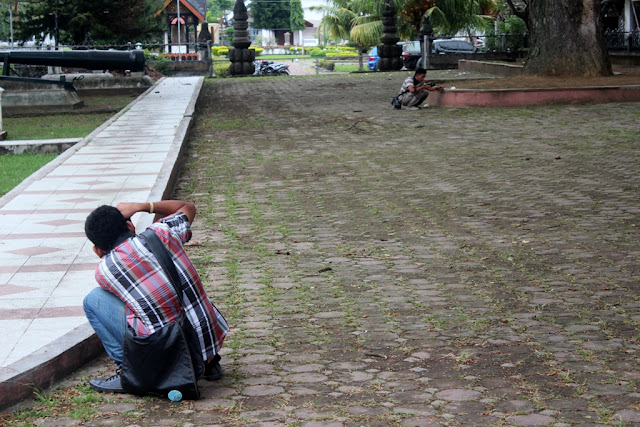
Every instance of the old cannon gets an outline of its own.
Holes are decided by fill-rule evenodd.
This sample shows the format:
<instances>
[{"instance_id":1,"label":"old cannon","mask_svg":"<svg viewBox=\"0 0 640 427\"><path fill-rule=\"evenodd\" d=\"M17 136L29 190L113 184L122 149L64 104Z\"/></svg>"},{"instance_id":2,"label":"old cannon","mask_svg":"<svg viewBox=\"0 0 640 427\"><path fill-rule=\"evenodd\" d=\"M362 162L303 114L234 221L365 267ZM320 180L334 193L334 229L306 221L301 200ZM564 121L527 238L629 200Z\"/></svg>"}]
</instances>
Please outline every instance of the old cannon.
<instances>
[{"instance_id":1,"label":"old cannon","mask_svg":"<svg viewBox=\"0 0 640 427\"><path fill-rule=\"evenodd\" d=\"M27 108L33 110L38 108L55 109L76 108L82 104L77 95L74 83L85 77L81 75L68 80L65 75L53 76L46 78L31 78L16 76L11 67L16 64L48 66L97 70L127 70L135 73L144 72L145 68L145 61L144 52L140 50L120 51L77 50L79 51L14 51L0 52L0 60L4 64L0 81L0 85L5 91L2 97L2 107L8 112L21 111Z\"/></svg>"},{"instance_id":2,"label":"old cannon","mask_svg":"<svg viewBox=\"0 0 640 427\"><path fill-rule=\"evenodd\" d=\"M144 52L139 50L127 51L109 51L87 50L85 51L11 51L0 53L0 58L4 64L2 75L9 77L11 64L37 65L50 66L57 66L73 68L83 68L95 70L105 70L110 69L129 70L133 72L142 72L145 68L145 63Z\"/></svg>"}]
</instances>

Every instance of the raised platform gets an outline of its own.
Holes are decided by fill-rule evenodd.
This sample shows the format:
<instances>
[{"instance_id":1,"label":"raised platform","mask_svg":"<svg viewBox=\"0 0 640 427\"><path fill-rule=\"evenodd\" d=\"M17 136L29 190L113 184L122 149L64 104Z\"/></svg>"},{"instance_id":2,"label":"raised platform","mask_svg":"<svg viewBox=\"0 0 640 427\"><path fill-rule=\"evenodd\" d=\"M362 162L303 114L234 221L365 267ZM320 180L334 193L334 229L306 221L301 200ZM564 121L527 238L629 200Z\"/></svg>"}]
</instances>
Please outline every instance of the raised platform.
<instances>
[{"instance_id":1,"label":"raised platform","mask_svg":"<svg viewBox=\"0 0 640 427\"><path fill-rule=\"evenodd\" d=\"M480 89L460 89L446 90L442 93L436 92L431 92L427 102L431 105L436 106L461 107L512 107L542 105L554 105L627 102L640 102L640 85L632 86L584 87L550 88Z\"/></svg>"}]
</instances>

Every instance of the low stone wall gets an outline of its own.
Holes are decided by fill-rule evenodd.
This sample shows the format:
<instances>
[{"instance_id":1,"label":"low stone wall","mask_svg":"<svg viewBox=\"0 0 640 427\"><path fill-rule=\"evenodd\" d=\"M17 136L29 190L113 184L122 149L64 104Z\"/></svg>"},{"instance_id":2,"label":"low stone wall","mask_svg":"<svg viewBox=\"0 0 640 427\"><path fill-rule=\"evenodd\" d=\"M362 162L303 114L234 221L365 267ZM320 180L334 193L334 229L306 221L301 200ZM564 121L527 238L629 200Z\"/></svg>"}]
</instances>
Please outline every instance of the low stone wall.
<instances>
[{"instance_id":1,"label":"low stone wall","mask_svg":"<svg viewBox=\"0 0 640 427\"><path fill-rule=\"evenodd\" d=\"M27 112L34 114L49 113L53 111L60 112L73 110L83 106L83 101L80 100L77 93L68 91L56 84L47 84L26 82L8 81L2 81L2 87L4 90L2 97L2 112L4 116L9 116L15 113L22 113Z\"/></svg>"},{"instance_id":2,"label":"low stone wall","mask_svg":"<svg viewBox=\"0 0 640 427\"><path fill-rule=\"evenodd\" d=\"M522 73L522 65L494 62L492 62L462 59L458 61L458 71L476 72L500 75L503 76L516 76Z\"/></svg>"},{"instance_id":3,"label":"low stone wall","mask_svg":"<svg viewBox=\"0 0 640 427\"><path fill-rule=\"evenodd\" d=\"M429 69L455 69L459 67L459 63L461 60L474 61L496 61L515 62L518 53L484 52L486 53L462 54L432 54L429 58Z\"/></svg>"},{"instance_id":4,"label":"low stone wall","mask_svg":"<svg viewBox=\"0 0 640 427\"><path fill-rule=\"evenodd\" d=\"M609 55L610 60L613 65L634 66L640 66L640 53L626 53L610 52Z\"/></svg>"},{"instance_id":5,"label":"low stone wall","mask_svg":"<svg viewBox=\"0 0 640 427\"><path fill-rule=\"evenodd\" d=\"M81 140L81 138L62 138L64 139L41 140L25 140L3 141L0 142L0 155L9 154L34 153L61 153L63 152Z\"/></svg>"},{"instance_id":6,"label":"low stone wall","mask_svg":"<svg viewBox=\"0 0 640 427\"><path fill-rule=\"evenodd\" d=\"M446 90L442 93L436 92L431 92L428 101L430 105L458 107L464 106L475 107L515 107L537 105L595 104L600 103L629 102L640 102L640 86L610 86L608 87L543 88L521 89L507 89L485 90L463 89Z\"/></svg>"},{"instance_id":7,"label":"low stone wall","mask_svg":"<svg viewBox=\"0 0 640 427\"><path fill-rule=\"evenodd\" d=\"M210 62L206 61L162 61L158 62L148 62L149 65L157 71L167 76L177 77L200 76L210 77L212 74L212 67Z\"/></svg>"},{"instance_id":8,"label":"low stone wall","mask_svg":"<svg viewBox=\"0 0 640 427\"><path fill-rule=\"evenodd\" d=\"M134 73L130 76L116 76L106 73L77 73L73 74L64 74L67 81L71 81L75 78L80 78L73 83L80 96L108 95L138 94L142 93L154 85L153 79L141 73ZM56 74L42 76L43 79L55 80L59 80L61 75Z\"/></svg>"}]
</instances>

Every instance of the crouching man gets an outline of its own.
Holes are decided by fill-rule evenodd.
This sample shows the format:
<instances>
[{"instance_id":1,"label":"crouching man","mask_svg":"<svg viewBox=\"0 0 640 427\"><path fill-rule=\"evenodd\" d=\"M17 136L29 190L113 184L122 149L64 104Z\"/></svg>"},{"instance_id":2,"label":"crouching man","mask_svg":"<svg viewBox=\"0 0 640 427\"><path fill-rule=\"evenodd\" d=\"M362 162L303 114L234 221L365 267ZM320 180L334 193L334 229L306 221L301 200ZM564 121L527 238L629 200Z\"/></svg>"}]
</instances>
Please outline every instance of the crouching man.
<instances>
[{"instance_id":1,"label":"crouching man","mask_svg":"<svg viewBox=\"0 0 640 427\"><path fill-rule=\"evenodd\" d=\"M123 342L128 324L138 336L148 336L172 321L180 314L181 309L170 282L158 281L159 276L153 273L163 270L157 258L144 246L142 238L136 235L131 216L141 211L159 215L163 218L149 227L160 239L167 249L178 272L182 288L183 303L187 317L197 334L202 357L206 365L204 377L210 381L222 377L219 352L229 328L224 318L208 298L195 268L185 252L183 244L190 240L192 234L190 227L196 213L195 205L189 202L169 200L166 201L137 203L120 203L115 207L104 205L94 210L85 221L85 233L94 246L93 251L101 259L96 269L95 277L99 285L86 296L83 303L85 314L108 354L120 368L123 358ZM124 392L119 372L108 378L95 378L90 381L90 386L99 391L110 392Z\"/></svg>"}]
</instances>

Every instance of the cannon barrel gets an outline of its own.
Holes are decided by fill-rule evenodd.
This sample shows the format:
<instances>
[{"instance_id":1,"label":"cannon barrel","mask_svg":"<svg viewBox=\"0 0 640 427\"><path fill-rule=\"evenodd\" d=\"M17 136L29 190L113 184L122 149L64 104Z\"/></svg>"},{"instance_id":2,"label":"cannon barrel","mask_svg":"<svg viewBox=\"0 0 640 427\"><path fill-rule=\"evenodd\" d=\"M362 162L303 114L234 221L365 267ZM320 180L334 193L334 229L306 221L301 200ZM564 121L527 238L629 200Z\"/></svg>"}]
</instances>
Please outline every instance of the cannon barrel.
<instances>
[{"instance_id":1,"label":"cannon barrel","mask_svg":"<svg viewBox=\"0 0 640 427\"><path fill-rule=\"evenodd\" d=\"M85 51L12 51L0 53L0 58L4 63L3 75L8 75L9 65L14 64L57 66L75 68L83 68L97 70L111 70L116 69L129 70L133 72L144 72L145 64L144 52L139 50L125 51L109 51L87 50Z\"/></svg>"}]
</instances>

